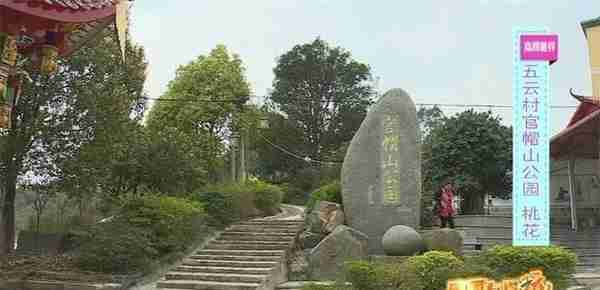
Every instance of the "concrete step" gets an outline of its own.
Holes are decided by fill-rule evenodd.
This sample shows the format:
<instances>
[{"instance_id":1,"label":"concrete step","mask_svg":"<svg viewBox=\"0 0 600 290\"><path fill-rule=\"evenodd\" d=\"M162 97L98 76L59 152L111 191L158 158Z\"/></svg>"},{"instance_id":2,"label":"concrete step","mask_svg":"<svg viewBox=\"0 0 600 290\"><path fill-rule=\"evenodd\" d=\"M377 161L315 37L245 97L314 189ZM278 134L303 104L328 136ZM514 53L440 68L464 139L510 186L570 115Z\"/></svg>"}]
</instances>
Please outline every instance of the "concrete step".
<instances>
[{"instance_id":1,"label":"concrete step","mask_svg":"<svg viewBox=\"0 0 600 290\"><path fill-rule=\"evenodd\" d=\"M235 224L242 225L257 225L255 224L262 225L283 225L300 226L304 225L304 221L283 221L263 220L250 220L252 221L248 221L237 223Z\"/></svg>"},{"instance_id":2,"label":"concrete step","mask_svg":"<svg viewBox=\"0 0 600 290\"><path fill-rule=\"evenodd\" d=\"M196 252L195 255L212 255L235 256L281 256L285 254L285 251L281 250L210 250L204 249Z\"/></svg>"},{"instance_id":3,"label":"concrete step","mask_svg":"<svg viewBox=\"0 0 600 290\"><path fill-rule=\"evenodd\" d=\"M573 277L575 281L579 284L580 284L591 287L600 286L600 273L594 272L590 272L586 273L576 273Z\"/></svg>"},{"instance_id":4,"label":"concrete step","mask_svg":"<svg viewBox=\"0 0 600 290\"><path fill-rule=\"evenodd\" d=\"M295 222L302 223L305 221L302 219L281 219L277 220L264 218L256 218L258 219L253 219L249 221L256 221L277 222Z\"/></svg>"},{"instance_id":5,"label":"concrete step","mask_svg":"<svg viewBox=\"0 0 600 290\"><path fill-rule=\"evenodd\" d=\"M185 259L182 264L186 266L195 266L218 267L233 267L237 268L241 267L260 268L269 268L277 266L280 263L272 261L246 261L224 260L205 260L189 259Z\"/></svg>"},{"instance_id":6,"label":"concrete step","mask_svg":"<svg viewBox=\"0 0 600 290\"><path fill-rule=\"evenodd\" d=\"M272 268L259 268L237 267L216 267L194 266L179 266L175 268L176 272L201 273L224 273L231 274L254 275L267 275L271 273Z\"/></svg>"},{"instance_id":7,"label":"concrete step","mask_svg":"<svg viewBox=\"0 0 600 290\"><path fill-rule=\"evenodd\" d=\"M201 260L212 260L235 261L281 261L283 257L279 256L235 256L213 255L193 255L189 257L191 258L189 259Z\"/></svg>"},{"instance_id":8,"label":"concrete step","mask_svg":"<svg viewBox=\"0 0 600 290\"><path fill-rule=\"evenodd\" d=\"M263 245L289 245L291 244L293 240L281 241L269 241L249 240L251 241L245 240L230 240L226 239L218 240L219 239L211 241L211 243L218 244L229 244L233 243L240 244Z\"/></svg>"},{"instance_id":9,"label":"concrete step","mask_svg":"<svg viewBox=\"0 0 600 290\"><path fill-rule=\"evenodd\" d=\"M296 238L296 234L280 235L272 235L268 233L266 234L238 234L222 233L216 240L228 240L251 241L281 241L292 242Z\"/></svg>"},{"instance_id":10,"label":"concrete step","mask_svg":"<svg viewBox=\"0 0 600 290\"><path fill-rule=\"evenodd\" d=\"M212 249L235 250L286 250L291 248L293 244L284 243L286 244L272 244L250 243L241 243L237 242L233 243L216 243L212 242L204 248L208 249Z\"/></svg>"},{"instance_id":11,"label":"concrete step","mask_svg":"<svg viewBox=\"0 0 600 290\"><path fill-rule=\"evenodd\" d=\"M267 276L265 275L247 275L235 274L213 273L200 273L178 272L168 272L165 276L165 280L186 280L209 281L219 282L250 283L262 283L266 280Z\"/></svg>"},{"instance_id":12,"label":"concrete step","mask_svg":"<svg viewBox=\"0 0 600 290\"><path fill-rule=\"evenodd\" d=\"M261 285L257 283L238 283L206 281L182 280L176 281L159 281L157 284L157 288L162 289L180 289L209 290L255 290Z\"/></svg>"},{"instance_id":13,"label":"concrete step","mask_svg":"<svg viewBox=\"0 0 600 290\"><path fill-rule=\"evenodd\" d=\"M241 232L264 233L290 233L295 234L299 233L302 229L298 227L261 227L257 226L239 225L235 225L230 227L225 231L230 232Z\"/></svg>"}]
</instances>

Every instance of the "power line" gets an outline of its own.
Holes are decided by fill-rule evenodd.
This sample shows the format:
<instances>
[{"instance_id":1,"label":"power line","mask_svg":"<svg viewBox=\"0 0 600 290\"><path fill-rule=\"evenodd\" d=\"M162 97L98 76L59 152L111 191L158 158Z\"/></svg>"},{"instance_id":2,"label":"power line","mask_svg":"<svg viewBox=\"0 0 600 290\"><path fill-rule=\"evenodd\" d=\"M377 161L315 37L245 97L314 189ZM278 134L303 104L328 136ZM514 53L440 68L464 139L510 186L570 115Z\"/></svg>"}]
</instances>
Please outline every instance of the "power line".
<instances>
[{"instance_id":1,"label":"power line","mask_svg":"<svg viewBox=\"0 0 600 290\"><path fill-rule=\"evenodd\" d=\"M484 108L494 108L507 109L511 109L514 107L511 105L507 105L485 104L446 104L424 103L417 103L416 106L427 106L450 107L454 107L471 108L475 108L479 107ZM577 108L577 106L565 105L552 105L554 106L550 106L550 108L555 109L572 109Z\"/></svg>"},{"instance_id":2,"label":"power line","mask_svg":"<svg viewBox=\"0 0 600 290\"><path fill-rule=\"evenodd\" d=\"M268 96L248 96L247 98L233 99L188 99L166 98L156 98L144 97L145 100L149 100L163 102L179 102L202 103L238 103L246 100L251 97L256 98L261 97L267 100ZM514 106L510 105L492 104L456 104L428 103L416 103L416 106L429 106L446 107L469 108L489 108L506 109L510 109ZM571 105L551 105L550 108L555 109L574 109L578 106ZM292 98L295 100L300 100L315 101L314 99L304 98ZM321 102L331 102L326 100L318 100Z\"/></svg>"}]
</instances>

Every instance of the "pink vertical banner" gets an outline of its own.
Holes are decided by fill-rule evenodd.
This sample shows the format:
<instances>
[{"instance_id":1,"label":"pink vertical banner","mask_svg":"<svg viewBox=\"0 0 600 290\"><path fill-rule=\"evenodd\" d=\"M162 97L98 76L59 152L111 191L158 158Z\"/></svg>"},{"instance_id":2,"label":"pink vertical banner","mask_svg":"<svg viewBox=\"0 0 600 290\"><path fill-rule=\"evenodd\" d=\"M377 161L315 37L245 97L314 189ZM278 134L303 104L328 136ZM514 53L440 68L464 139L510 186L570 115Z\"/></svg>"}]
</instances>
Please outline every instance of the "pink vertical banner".
<instances>
[{"instance_id":1,"label":"pink vertical banner","mask_svg":"<svg viewBox=\"0 0 600 290\"><path fill-rule=\"evenodd\" d=\"M520 36L520 56L521 60L538 61L546 61L553 62L558 59L558 35L554 34L524 34Z\"/></svg>"}]
</instances>

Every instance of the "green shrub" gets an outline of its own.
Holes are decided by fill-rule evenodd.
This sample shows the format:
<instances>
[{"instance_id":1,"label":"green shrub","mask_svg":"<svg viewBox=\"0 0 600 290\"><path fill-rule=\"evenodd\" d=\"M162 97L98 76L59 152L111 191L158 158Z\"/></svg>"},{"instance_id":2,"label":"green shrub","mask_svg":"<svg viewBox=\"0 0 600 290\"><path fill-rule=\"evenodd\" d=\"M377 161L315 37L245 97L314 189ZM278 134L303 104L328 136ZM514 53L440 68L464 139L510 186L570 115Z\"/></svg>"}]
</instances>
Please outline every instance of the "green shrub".
<instances>
[{"instance_id":1,"label":"green shrub","mask_svg":"<svg viewBox=\"0 0 600 290\"><path fill-rule=\"evenodd\" d=\"M277 213L281 203L283 196L283 192L281 188L275 185L273 185L259 181L249 183L255 195L255 204L258 209L263 213L267 215L273 215Z\"/></svg>"},{"instance_id":2,"label":"green shrub","mask_svg":"<svg viewBox=\"0 0 600 290\"><path fill-rule=\"evenodd\" d=\"M348 262L344 265L346 277L347 280L352 283L353 288L358 290L381 289L383 285L382 284L382 278L384 274L378 268L375 264L364 261L355 261L351 262Z\"/></svg>"},{"instance_id":3,"label":"green shrub","mask_svg":"<svg viewBox=\"0 0 600 290\"><path fill-rule=\"evenodd\" d=\"M204 192L217 192L227 199L230 199L226 202L230 211L224 213L231 215L236 219L243 219L260 215L271 215L276 213L280 205L283 196L283 192L280 187L260 181L249 181L245 183L225 184L212 185L205 188ZM218 208L221 200L214 200L219 203L212 205L208 205L208 208ZM223 210L217 210L217 218L223 217ZM221 219L227 224L232 221L225 218ZM211 200L205 200L205 202L210 204ZM200 199L204 194L199 195Z\"/></svg>"},{"instance_id":4,"label":"green shrub","mask_svg":"<svg viewBox=\"0 0 600 290\"><path fill-rule=\"evenodd\" d=\"M239 211L235 209L236 205L232 196L233 195L220 192L203 192L194 197L205 205L205 209L208 215L214 219L221 226L227 225L239 219Z\"/></svg>"},{"instance_id":5,"label":"green shrub","mask_svg":"<svg viewBox=\"0 0 600 290\"><path fill-rule=\"evenodd\" d=\"M407 289L421 290L440 290L445 288L447 281L454 273L463 271L464 267L464 262L449 252L430 251L422 255L412 257L407 260L407 276L403 283Z\"/></svg>"},{"instance_id":6,"label":"green shrub","mask_svg":"<svg viewBox=\"0 0 600 290\"><path fill-rule=\"evenodd\" d=\"M564 289L567 285L570 275L574 273L577 262L577 256L566 249L554 246L544 247L523 247L501 246L496 246L483 252L480 262L494 271L492 273L495 279L501 279L513 277L520 275L532 269L539 269L543 270L545 276L554 284L556 289Z\"/></svg>"},{"instance_id":7,"label":"green shrub","mask_svg":"<svg viewBox=\"0 0 600 290\"><path fill-rule=\"evenodd\" d=\"M303 287L302 290L349 290L352 288L341 285L322 285L311 283L313 284L309 284Z\"/></svg>"},{"instance_id":8,"label":"green shrub","mask_svg":"<svg viewBox=\"0 0 600 290\"><path fill-rule=\"evenodd\" d=\"M334 202L342 205L341 183L338 181L322 186L317 190L311 193L311 195L308 201L306 206L307 212L311 212L318 200L319 201L325 201Z\"/></svg>"},{"instance_id":9,"label":"green shrub","mask_svg":"<svg viewBox=\"0 0 600 290\"><path fill-rule=\"evenodd\" d=\"M353 288L358 290L381 289L400 289L404 284L406 265L403 263L394 264L372 263L364 261L355 261L345 263L344 268L347 280L352 284Z\"/></svg>"},{"instance_id":10,"label":"green shrub","mask_svg":"<svg viewBox=\"0 0 600 290\"><path fill-rule=\"evenodd\" d=\"M306 205L307 199L307 197L304 190L293 185L289 184L280 185L284 193L283 196L283 203L298 205L302 206Z\"/></svg>"},{"instance_id":11,"label":"green shrub","mask_svg":"<svg viewBox=\"0 0 600 290\"><path fill-rule=\"evenodd\" d=\"M121 274L142 271L146 271L154 258L158 257L158 251L154 248L150 238L151 233L145 230L126 223L112 222L95 225L86 235L79 236L82 245L76 258L76 262L82 270L98 272L115 273Z\"/></svg>"},{"instance_id":12,"label":"green shrub","mask_svg":"<svg viewBox=\"0 0 600 290\"><path fill-rule=\"evenodd\" d=\"M198 233L198 229L202 226L205 218L203 207L201 203L181 198L149 195L141 198L136 198L127 202L119 219L136 227L145 229L151 233L152 240L154 247L158 250L160 254L164 254L185 249L186 245L190 244Z\"/></svg>"}]
</instances>

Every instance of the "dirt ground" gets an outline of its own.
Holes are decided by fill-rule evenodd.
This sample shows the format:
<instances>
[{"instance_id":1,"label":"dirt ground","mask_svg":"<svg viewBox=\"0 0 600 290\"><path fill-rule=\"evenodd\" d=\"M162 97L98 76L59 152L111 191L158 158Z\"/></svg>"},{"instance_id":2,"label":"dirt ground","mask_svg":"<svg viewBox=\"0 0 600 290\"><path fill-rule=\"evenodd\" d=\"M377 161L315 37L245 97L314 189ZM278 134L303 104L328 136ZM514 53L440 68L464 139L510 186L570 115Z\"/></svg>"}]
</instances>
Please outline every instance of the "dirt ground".
<instances>
[{"instance_id":1,"label":"dirt ground","mask_svg":"<svg viewBox=\"0 0 600 290\"><path fill-rule=\"evenodd\" d=\"M79 271L76 266L72 257L66 255L46 256L24 255L9 255L7 258L0 260L0 279L28 279L46 281L63 281L86 282L101 282L110 283L115 282L115 276L105 274Z\"/></svg>"}]
</instances>

